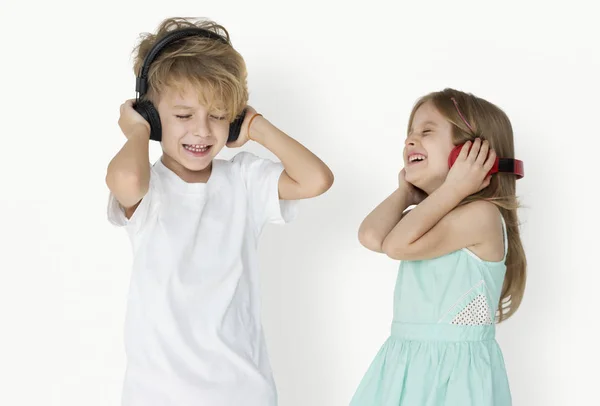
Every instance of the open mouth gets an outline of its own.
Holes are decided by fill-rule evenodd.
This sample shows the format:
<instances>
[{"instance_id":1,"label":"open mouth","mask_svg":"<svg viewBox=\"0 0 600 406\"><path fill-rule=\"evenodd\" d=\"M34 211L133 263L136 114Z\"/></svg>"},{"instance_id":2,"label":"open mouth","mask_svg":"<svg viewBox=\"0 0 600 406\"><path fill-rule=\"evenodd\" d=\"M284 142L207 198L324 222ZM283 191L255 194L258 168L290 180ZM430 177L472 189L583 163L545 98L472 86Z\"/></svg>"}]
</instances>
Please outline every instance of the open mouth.
<instances>
[{"instance_id":1,"label":"open mouth","mask_svg":"<svg viewBox=\"0 0 600 406\"><path fill-rule=\"evenodd\" d=\"M183 144L183 148L192 155L198 157L207 155L210 150L212 146L213 145L199 144Z\"/></svg>"},{"instance_id":2,"label":"open mouth","mask_svg":"<svg viewBox=\"0 0 600 406\"><path fill-rule=\"evenodd\" d=\"M426 158L424 155L420 154L413 154L408 157L408 162L409 164L421 162L425 160Z\"/></svg>"}]
</instances>

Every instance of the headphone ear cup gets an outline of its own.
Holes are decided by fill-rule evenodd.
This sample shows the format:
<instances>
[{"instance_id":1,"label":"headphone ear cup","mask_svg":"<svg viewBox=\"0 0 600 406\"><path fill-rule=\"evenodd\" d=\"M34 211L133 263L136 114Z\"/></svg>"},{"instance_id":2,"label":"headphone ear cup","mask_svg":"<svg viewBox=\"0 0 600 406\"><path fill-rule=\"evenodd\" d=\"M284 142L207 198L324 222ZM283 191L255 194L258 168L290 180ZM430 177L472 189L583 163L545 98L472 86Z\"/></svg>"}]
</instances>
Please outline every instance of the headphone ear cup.
<instances>
[{"instance_id":1,"label":"headphone ear cup","mask_svg":"<svg viewBox=\"0 0 600 406\"><path fill-rule=\"evenodd\" d=\"M151 130L150 139L156 141L161 141L162 132L162 128L160 118L158 112L150 101L146 100L142 100L134 104L134 109L150 124Z\"/></svg>"},{"instance_id":2,"label":"headphone ear cup","mask_svg":"<svg viewBox=\"0 0 600 406\"><path fill-rule=\"evenodd\" d=\"M237 140L240 134L242 127L246 114L246 110L244 110L240 115L239 114L231 124L230 122L229 132L229 136L227 142L233 142Z\"/></svg>"}]
</instances>

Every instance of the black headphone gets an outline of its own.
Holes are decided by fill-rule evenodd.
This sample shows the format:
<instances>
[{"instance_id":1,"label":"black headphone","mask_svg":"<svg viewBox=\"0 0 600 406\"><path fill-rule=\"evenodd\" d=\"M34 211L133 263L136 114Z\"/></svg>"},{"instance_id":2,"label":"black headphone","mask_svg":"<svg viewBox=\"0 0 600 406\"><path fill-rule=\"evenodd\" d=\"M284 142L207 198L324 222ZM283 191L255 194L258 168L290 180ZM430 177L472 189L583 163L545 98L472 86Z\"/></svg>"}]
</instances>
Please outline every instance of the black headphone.
<instances>
[{"instance_id":1,"label":"black headphone","mask_svg":"<svg viewBox=\"0 0 600 406\"><path fill-rule=\"evenodd\" d=\"M145 58L142 66L136 78L136 101L133 107L150 125L151 129L150 139L160 142L162 138L162 128L159 113L150 100L141 100L146 94L148 90L148 75L150 66L163 49L174 42L187 37L194 36L199 36L213 39L221 42L225 44L230 44L226 38L214 32L200 28L184 28L171 31L153 46ZM234 142L239 136L246 111L244 110L241 114L236 117L232 123L230 123L229 134L227 142Z\"/></svg>"}]
</instances>

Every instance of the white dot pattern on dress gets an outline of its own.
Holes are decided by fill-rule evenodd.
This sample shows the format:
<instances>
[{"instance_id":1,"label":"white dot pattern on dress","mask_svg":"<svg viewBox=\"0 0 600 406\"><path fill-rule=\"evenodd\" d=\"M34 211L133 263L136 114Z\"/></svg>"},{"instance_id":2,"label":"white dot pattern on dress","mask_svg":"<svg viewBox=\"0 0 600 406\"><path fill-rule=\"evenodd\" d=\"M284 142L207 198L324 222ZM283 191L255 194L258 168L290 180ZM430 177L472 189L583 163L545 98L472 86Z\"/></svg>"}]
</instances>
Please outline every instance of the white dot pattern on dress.
<instances>
[{"instance_id":1,"label":"white dot pattern on dress","mask_svg":"<svg viewBox=\"0 0 600 406\"><path fill-rule=\"evenodd\" d=\"M493 323L490 315L491 313L485 296L481 294L475 298L459 313L454 318L451 323L458 325L488 325Z\"/></svg>"}]
</instances>

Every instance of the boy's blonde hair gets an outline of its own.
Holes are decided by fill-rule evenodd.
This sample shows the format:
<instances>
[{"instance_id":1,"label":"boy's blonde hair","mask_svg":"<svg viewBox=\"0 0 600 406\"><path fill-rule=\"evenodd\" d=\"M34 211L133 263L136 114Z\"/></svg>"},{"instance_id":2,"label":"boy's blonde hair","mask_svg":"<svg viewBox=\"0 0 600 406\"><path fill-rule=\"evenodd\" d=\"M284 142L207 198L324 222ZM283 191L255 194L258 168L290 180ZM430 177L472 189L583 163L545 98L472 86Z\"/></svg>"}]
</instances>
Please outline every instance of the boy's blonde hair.
<instances>
[{"instance_id":1,"label":"boy's blonde hair","mask_svg":"<svg viewBox=\"0 0 600 406\"><path fill-rule=\"evenodd\" d=\"M499 157L508 158L515 158L513 132L510 120L500 108L489 102L473 95L451 89L444 89L443 91L430 93L417 101L410 115L408 129L410 130L417 109L426 102L431 101L439 112L453 125L452 139L456 146L478 137L488 141ZM507 224L508 244L508 253L506 261L507 269L498 310L497 322L502 322L514 314L520 305L523 297L526 283L526 272L527 262L519 231L519 223L517 213L519 206L516 196L516 178L513 174L499 173L492 176L490 185L481 191L466 198L461 204L465 204L477 200L487 200L497 205ZM463 121L454 103L453 97L457 103L458 107L471 128Z\"/></svg>"},{"instance_id":2,"label":"boy's blonde hair","mask_svg":"<svg viewBox=\"0 0 600 406\"><path fill-rule=\"evenodd\" d=\"M177 41L166 47L154 61L149 69L147 98L157 107L161 92L170 87L180 92L187 86L192 86L197 92L200 98L200 103L210 110L218 111L232 121L241 113L246 106L248 98L246 65L242 57L231 45L229 34L223 26L206 19L190 19L177 17L164 20L155 34L147 33L141 35L141 40L135 48L134 74L138 75L145 58L155 43L172 30L187 28L202 28L221 35L227 40L227 44L214 39L198 36L187 37Z\"/></svg>"}]
</instances>

